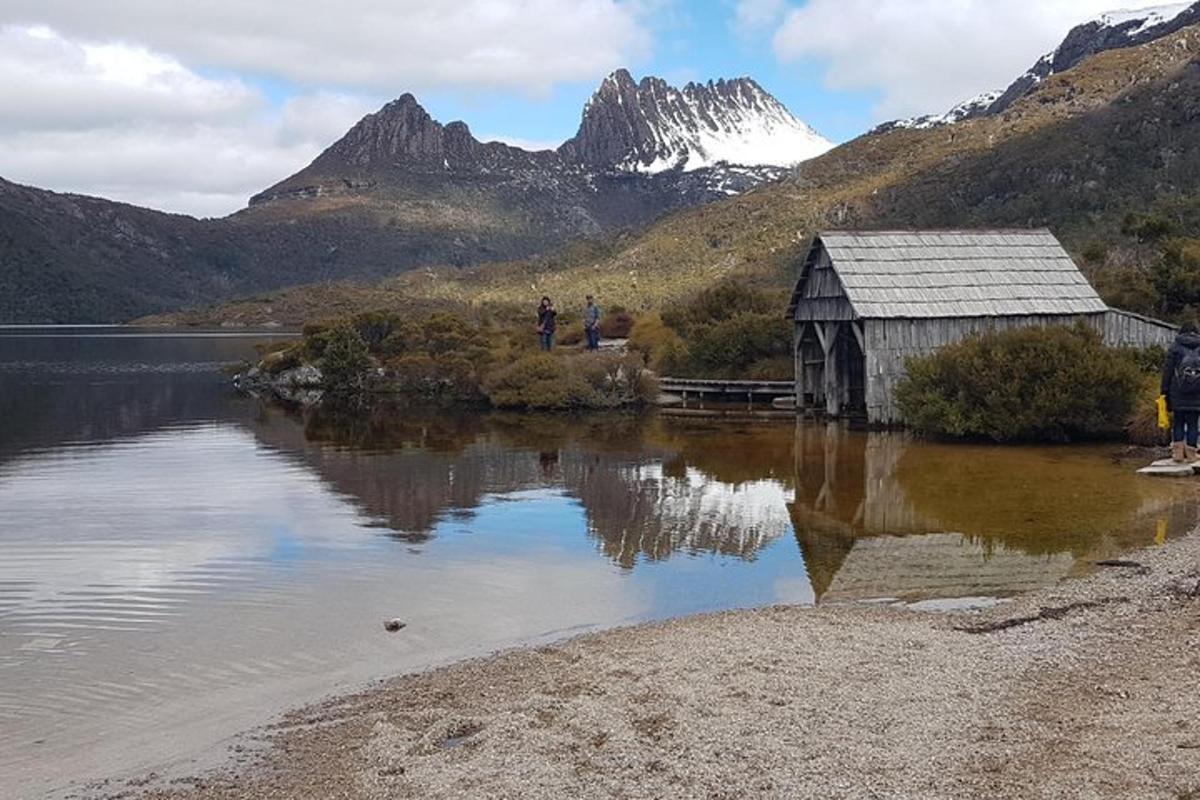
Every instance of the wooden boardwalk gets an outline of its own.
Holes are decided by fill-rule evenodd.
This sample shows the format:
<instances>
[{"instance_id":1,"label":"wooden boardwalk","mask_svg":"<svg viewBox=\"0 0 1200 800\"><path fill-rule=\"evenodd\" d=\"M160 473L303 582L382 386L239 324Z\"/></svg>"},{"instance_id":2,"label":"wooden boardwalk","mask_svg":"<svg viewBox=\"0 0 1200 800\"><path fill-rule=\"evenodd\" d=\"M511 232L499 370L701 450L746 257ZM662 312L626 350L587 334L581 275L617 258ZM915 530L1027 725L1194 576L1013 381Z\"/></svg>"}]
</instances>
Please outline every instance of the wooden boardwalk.
<instances>
[{"instance_id":1,"label":"wooden boardwalk","mask_svg":"<svg viewBox=\"0 0 1200 800\"><path fill-rule=\"evenodd\" d=\"M727 402L745 402L752 406L756 401L769 404L776 399L794 397L795 393L795 384L790 381L718 380L710 379L688 379L668 377L659 377L660 392L670 398L679 398L685 406L689 400Z\"/></svg>"}]
</instances>

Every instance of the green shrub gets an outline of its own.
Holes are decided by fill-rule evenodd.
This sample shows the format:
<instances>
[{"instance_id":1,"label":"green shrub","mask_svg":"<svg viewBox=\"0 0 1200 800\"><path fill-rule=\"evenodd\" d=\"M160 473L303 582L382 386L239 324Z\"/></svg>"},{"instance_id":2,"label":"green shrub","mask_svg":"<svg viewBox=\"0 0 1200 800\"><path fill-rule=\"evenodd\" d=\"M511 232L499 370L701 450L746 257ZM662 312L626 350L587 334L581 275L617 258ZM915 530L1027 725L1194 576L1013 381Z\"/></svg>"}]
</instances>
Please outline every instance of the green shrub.
<instances>
[{"instance_id":1,"label":"green shrub","mask_svg":"<svg viewBox=\"0 0 1200 800\"><path fill-rule=\"evenodd\" d=\"M326 343L320 365L326 392L335 397L357 397L365 393L371 371L374 366L368 347L356 330L347 324L333 329L326 334Z\"/></svg>"},{"instance_id":2,"label":"green shrub","mask_svg":"<svg viewBox=\"0 0 1200 800\"><path fill-rule=\"evenodd\" d=\"M906 423L918 432L941 436L991 439L995 441L1026 440L1062 441L1121 437L1144 381L1135 361L1127 352L1104 347L1099 334L1081 325L1073 328L1028 328L973 337L928 356L909 358L908 375L897 387L896 398Z\"/></svg>"},{"instance_id":3,"label":"green shrub","mask_svg":"<svg viewBox=\"0 0 1200 800\"><path fill-rule=\"evenodd\" d=\"M609 408L650 403L657 397L657 383L644 369L639 356L590 353L567 356L539 353L523 357L490 373L484 383L484 391L491 404L501 408L560 410L591 408Z\"/></svg>"},{"instance_id":4,"label":"green shrub","mask_svg":"<svg viewBox=\"0 0 1200 800\"><path fill-rule=\"evenodd\" d=\"M759 291L733 280L725 280L701 292L689 302L681 306L664 311L662 316L665 323L686 339L690 339L694 328L725 320L742 313L774 314L782 317L779 299L766 292Z\"/></svg>"},{"instance_id":5,"label":"green shrub","mask_svg":"<svg viewBox=\"0 0 1200 800\"><path fill-rule=\"evenodd\" d=\"M504 408L546 409L560 410L591 406L595 400L592 389L580 374L569 369L566 360L544 352L523 357L501 368L488 376L484 383L485 394L493 405Z\"/></svg>"},{"instance_id":6,"label":"green shrub","mask_svg":"<svg viewBox=\"0 0 1200 800\"><path fill-rule=\"evenodd\" d=\"M699 327L689 345L690 356L698 368L711 375L742 375L756 362L790 355L793 333L791 325L778 313L741 312L736 315L712 324Z\"/></svg>"},{"instance_id":7,"label":"green shrub","mask_svg":"<svg viewBox=\"0 0 1200 800\"><path fill-rule=\"evenodd\" d=\"M391 312L377 310L358 313L351 317L349 323L367 346L370 352L377 353L385 341L402 327L404 323L402 318Z\"/></svg>"},{"instance_id":8,"label":"green shrub","mask_svg":"<svg viewBox=\"0 0 1200 800\"><path fill-rule=\"evenodd\" d=\"M672 366L676 366L687 359L686 348L679 334L666 325L658 312L650 312L639 317L630 331L627 346L632 351L641 355L649 368L660 374L667 374Z\"/></svg>"}]
</instances>

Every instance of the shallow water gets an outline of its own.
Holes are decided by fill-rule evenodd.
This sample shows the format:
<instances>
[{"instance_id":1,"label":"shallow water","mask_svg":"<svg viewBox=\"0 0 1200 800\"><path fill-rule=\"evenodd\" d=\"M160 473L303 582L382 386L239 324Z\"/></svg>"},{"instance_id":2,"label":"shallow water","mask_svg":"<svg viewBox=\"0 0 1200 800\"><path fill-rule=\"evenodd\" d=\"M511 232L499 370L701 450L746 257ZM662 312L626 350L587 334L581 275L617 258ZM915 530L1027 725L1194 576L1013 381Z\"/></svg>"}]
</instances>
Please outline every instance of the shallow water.
<instances>
[{"instance_id":1,"label":"shallow water","mask_svg":"<svg viewBox=\"0 0 1200 800\"><path fill-rule=\"evenodd\" d=\"M1103 558L1186 531L1197 522L1192 484L1138 478L1105 447L1019 448L931 445L893 434L853 433L836 426L604 416L580 420L475 413L452 416L392 408L353 420L291 414L230 393L219 365L250 356L259 337L223 332L207 335L92 329L0 329L0 796L35 796L85 781L213 754L223 739L285 707L387 675L508 646L648 619L762 604L893 600L942 607L989 601L1055 582ZM382 622L398 616L408 624L399 633L385 633Z\"/></svg>"}]
</instances>

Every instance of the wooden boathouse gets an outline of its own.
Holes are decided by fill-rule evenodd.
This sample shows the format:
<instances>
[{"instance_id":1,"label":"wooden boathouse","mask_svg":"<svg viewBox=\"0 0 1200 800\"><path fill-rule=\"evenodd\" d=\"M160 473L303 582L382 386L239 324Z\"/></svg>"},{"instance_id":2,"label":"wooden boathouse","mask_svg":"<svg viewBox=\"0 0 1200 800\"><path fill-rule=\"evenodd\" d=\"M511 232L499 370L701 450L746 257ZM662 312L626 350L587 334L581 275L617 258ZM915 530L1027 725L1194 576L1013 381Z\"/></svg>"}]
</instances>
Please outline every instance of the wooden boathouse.
<instances>
[{"instance_id":1,"label":"wooden boathouse","mask_svg":"<svg viewBox=\"0 0 1200 800\"><path fill-rule=\"evenodd\" d=\"M876 424L902 423L893 395L909 357L929 353L974 334L1005 329L1084 322L1098 330L1110 346L1169 345L1177 330L1167 323L1107 307L1054 236L1047 230L992 230L912 231L828 231L815 237L805 257L787 312L794 325L796 408L837 416L858 416Z\"/></svg>"}]
</instances>

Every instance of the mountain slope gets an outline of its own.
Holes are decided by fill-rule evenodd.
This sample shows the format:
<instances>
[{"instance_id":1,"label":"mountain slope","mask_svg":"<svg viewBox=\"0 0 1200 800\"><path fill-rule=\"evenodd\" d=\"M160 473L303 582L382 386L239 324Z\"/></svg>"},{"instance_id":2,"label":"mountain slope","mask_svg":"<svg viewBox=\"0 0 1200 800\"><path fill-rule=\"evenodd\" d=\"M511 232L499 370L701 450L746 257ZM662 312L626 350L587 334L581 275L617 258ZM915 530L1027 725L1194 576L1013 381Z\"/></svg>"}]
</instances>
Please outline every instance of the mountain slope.
<instances>
[{"instance_id":1,"label":"mountain slope","mask_svg":"<svg viewBox=\"0 0 1200 800\"><path fill-rule=\"evenodd\" d=\"M622 69L608 78L589 102L577 135L557 151L530 152L499 143L478 141L463 122L438 123L408 94L363 119L303 170L254 196L248 208L222 220L202 221L101 200L0 183L0 322L108 322L175 308L211 303L251 292L316 281L381 278L417 266L436 264L457 266L529 256L561 246L563 242L653 221L669 211L710 202L782 177L786 167L828 145L748 78L675 89L651 77L639 85ZM676 160L670 169L631 169L630 154ZM621 107L626 95L639 97L636 107ZM773 139L773 148L758 153L765 136ZM725 163L731 157L746 158L750 164Z\"/></svg>"},{"instance_id":2,"label":"mountain slope","mask_svg":"<svg viewBox=\"0 0 1200 800\"><path fill-rule=\"evenodd\" d=\"M1052 227L1071 248L1118 237L1123 217L1165 199L1200 200L1200 26L1193 26L1143 45L1101 52L1044 81L1002 113L930 129L902 129L862 137L801 165L789 179L716 203L676 213L638 234L625 237L607 252L563 259L487 266L458 273L418 272L387 281L358 303L376 305L422 298L444 302L522 303L541 292L572 297L587 289L609 304L660 306L730 275L783 287L792 279L795 260L812 231L825 227L1011 225ZM305 306L298 292L272 298L273 313L305 314ZM224 318L261 322L260 310L244 304L221 311Z\"/></svg>"},{"instance_id":3,"label":"mountain slope","mask_svg":"<svg viewBox=\"0 0 1200 800\"><path fill-rule=\"evenodd\" d=\"M878 133L898 128L930 128L1002 113L1049 77L1071 69L1090 56L1107 51L1139 46L1157 40L1200 22L1200 2L1180 2L1134 10L1104 13L1074 27L1054 50L1044 55L1028 70L1017 78L1005 89L985 92L956 106L944 114L927 115L884 123L872 131Z\"/></svg>"}]
</instances>

